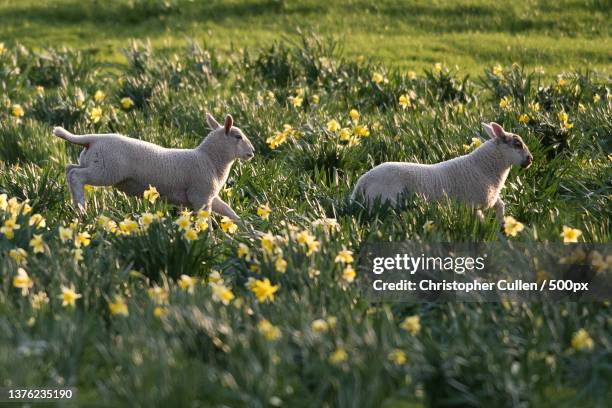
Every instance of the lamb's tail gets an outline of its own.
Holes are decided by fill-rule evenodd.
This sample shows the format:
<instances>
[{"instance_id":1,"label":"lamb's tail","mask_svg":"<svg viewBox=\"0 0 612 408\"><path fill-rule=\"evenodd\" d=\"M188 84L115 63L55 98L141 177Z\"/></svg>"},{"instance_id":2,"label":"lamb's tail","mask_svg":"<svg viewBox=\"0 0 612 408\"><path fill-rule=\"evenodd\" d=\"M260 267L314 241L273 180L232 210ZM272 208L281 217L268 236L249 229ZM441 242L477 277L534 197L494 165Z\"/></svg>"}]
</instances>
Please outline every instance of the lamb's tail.
<instances>
[{"instance_id":1,"label":"lamb's tail","mask_svg":"<svg viewBox=\"0 0 612 408\"><path fill-rule=\"evenodd\" d=\"M61 127L55 127L53 130L53 134L56 136L75 144L87 146L93 141L93 135L75 135L69 132Z\"/></svg>"}]
</instances>

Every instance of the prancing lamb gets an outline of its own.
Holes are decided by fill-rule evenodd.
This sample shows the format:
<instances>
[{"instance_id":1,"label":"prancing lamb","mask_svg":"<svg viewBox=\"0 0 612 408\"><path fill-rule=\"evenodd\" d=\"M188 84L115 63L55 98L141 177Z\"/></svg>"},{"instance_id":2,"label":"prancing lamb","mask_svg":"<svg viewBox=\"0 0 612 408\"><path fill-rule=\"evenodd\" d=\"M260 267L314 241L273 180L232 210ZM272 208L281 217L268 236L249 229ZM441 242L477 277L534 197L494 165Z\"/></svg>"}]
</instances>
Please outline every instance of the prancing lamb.
<instances>
[{"instance_id":1,"label":"prancing lamb","mask_svg":"<svg viewBox=\"0 0 612 408\"><path fill-rule=\"evenodd\" d=\"M73 202L77 209L84 212L86 205L83 185L104 186L113 186L130 195L141 195L150 186L155 186L161 196L175 204L189 206L195 210L205 208L236 220L240 219L229 205L219 198L218 194L228 178L232 164L237 159L250 160L254 155L254 148L248 139L239 128L233 126L233 118L227 114L223 128L209 113L206 120L212 130L199 146L193 149L167 149L154 144L116 134L100 134L74 135L60 127L53 128L54 135L71 142L85 147L80 156L78 165L71 164L66 167L66 178Z\"/></svg>"},{"instance_id":2,"label":"prancing lamb","mask_svg":"<svg viewBox=\"0 0 612 408\"><path fill-rule=\"evenodd\" d=\"M471 153L446 161L432 165L400 162L386 162L375 167L360 177L353 191L353 199L362 198L370 209L377 198L382 202L389 202L394 206L400 196L407 193L419 194L430 200L438 200L447 197L467 204L476 209L494 207L498 220L503 224L505 206L499 195L512 165L519 165L527 169L534 159L520 136L505 131L499 124L493 122L489 124L482 124L490 139Z\"/></svg>"}]
</instances>

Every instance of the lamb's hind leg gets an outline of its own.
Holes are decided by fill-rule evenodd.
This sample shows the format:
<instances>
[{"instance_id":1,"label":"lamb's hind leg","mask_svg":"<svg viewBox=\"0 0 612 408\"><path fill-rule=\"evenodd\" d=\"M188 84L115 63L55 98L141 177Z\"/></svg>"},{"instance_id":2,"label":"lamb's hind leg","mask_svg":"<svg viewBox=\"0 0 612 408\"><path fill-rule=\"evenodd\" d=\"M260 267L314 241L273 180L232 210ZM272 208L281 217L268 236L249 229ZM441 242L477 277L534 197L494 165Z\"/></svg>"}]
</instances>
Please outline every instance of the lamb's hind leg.
<instances>
[{"instance_id":1,"label":"lamb's hind leg","mask_svg":"<svg viewBox=\"0 0 612 408\"><path fill-rule=\"evenodd\" d=\"M71 193L74 206L81 212L84 212L86 208L86 204L84 188L85 184L96 186L102 186L111 184L104 181L99 173L99 169L92 167L73 167L68 171L67 176L69 186Z\"/></svg>"},{"instance_id":2,"label":"lamb's hind leg","mask_svg":"<svg viewBox=\"0 0 612 408\"><path fill-rule=\"evenodd\" d=\"M68 188L70 194L72 199L74 200L74 195L72 189L69 176L70 171L81 166L73 164L68 164L65 169L65 177Z\"/></svg>"}]
</instances>

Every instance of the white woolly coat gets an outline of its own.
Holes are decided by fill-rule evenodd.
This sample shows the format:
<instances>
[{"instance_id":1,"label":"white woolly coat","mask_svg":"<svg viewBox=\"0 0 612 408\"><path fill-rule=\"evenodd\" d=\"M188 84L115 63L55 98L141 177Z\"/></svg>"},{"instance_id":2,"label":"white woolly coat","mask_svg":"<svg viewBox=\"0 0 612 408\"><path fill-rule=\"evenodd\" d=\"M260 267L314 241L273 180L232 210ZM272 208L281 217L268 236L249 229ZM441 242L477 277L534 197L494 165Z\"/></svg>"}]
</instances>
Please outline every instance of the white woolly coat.
<instances>
[{"instance_id":1,"label":"white woolly coat","mask_svg":"<svg viewBox=\"0 0 612 408\"><path fill-rule=\"evenodd\" d=\"M508 175L511 165L500 151L499 146L502 142L498 140L489 140L469 154L436 164L422 164L399 162L386 162L375 167L359 178L353 193L353 199L363 197L369 207L379 198L381 202L388 201L394 205L397 201L399 196L403 194L419 194L430 200L439 200L446 197L451 198L476 207L489 208L493 206L498 199L501 190Z\"/></svg>"}]
</instances>

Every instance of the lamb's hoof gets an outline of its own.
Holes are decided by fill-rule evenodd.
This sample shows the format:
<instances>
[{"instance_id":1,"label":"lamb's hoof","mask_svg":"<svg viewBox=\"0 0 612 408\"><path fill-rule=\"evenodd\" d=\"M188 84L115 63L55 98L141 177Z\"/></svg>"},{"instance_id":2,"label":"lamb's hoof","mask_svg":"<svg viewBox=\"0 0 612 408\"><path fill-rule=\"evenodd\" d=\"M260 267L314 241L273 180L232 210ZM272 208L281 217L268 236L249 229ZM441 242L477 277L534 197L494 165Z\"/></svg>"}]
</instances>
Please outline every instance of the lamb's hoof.
<instances>
[{"instance_id":1,"label":"lamb's hoof","mask_svg":"<svg viewBox=\"0 0 612 408\"><path fill-rule=\"evenodd\" d=\"M77 203L75 206L76 211L77 215L82 216L84 216L86 213L86 205L85 205L81 203Z\"/></svg>"}]
</instances>

